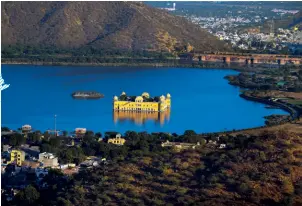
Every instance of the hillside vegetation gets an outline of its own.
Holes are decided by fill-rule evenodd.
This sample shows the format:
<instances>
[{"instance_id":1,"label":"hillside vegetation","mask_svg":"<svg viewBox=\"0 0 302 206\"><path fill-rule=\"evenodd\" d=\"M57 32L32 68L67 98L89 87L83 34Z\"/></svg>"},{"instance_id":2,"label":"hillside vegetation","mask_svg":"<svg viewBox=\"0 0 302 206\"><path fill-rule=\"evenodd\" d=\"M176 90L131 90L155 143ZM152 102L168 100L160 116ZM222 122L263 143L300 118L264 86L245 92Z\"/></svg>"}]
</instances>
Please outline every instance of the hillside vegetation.
<instances>
[{"instance_id":1,"label":"hillside vegetation","mask_svg":"<svg viewBox=\"0 0 302 206\"><path fill-rule=\"evenodd\" d=\"M187 132L173 140L169 137L170 141L200 142L201 146L193 150L176 150L172 148L162 148L158 137L143 133L129 132L125 137L127 141L126 145L118 147L100 143L99 149L91 149L86 151L96 151L113 162L98 168L83 171L76 175L66 179L58 171L54 171L44 178L49 188L43 189L38 189L33 186L29 186L20 192L9 205L109 205L216 205L244 205L248 206L261 205L288 205L297 206L302 204L302 139L299 135L282 130L276 132L263 131L259 136L229 135L220 137L219 142L227 144L227 149L221 149L205 144L205 140L215 139L215 137L207 137L191 132ZM97 143L90 142L87 146L97 145Z\"/></svg>"},{"instance_id":2,"label":"hillside vegetation","mask_svg":"<svg viewBox=\"0 0 302 206\"><path fill-rule=\"evenodd\" d=\"M165 11L150 7L142 3L134 2L1 2L2 18L1 26L2 30L2 46L8 46L21 45L39 47L51 46L56 48L73 49L78 48L82 49L93 48L99 50L120 50L135 51L140 50L173 52L182 50L187 47L210 51L221 51L230 50L229 47L206 31L191 23L181 17L174 16Z\"/></svg>"}]
</instances>

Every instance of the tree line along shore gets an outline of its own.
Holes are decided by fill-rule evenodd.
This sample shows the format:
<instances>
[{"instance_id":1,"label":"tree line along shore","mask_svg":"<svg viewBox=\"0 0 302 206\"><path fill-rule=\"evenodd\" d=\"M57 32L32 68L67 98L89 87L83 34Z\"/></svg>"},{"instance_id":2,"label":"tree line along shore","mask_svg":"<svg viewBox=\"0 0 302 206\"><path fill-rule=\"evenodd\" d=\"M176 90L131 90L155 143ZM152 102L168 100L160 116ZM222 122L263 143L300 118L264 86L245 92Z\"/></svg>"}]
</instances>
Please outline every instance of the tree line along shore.
<instances>
[{"instance_id":1,"label":"tree line along shore","mask_svg":"<svg viewBox=\"0 0 302 206\"><path fill-rule=\"evenodd\" d=\"M2 47L2 64L22 64L45 65L55 65L98 66L141 66L164 67L170 66L177 67L190 67L213 68L224 68L237 69L239 70L251 68L255 69L257 68L276 67L276 65L263 64L253 65L247 65L240 63L232 63L208 62L199 62L193 61L185 55L181 55L192 49L185 46L181 51L171 53L164 51L159 51L139 50L135 51L124 49L110 49L104 50L91 47L85 47L76 49L60 48L62 49L50 46L33 46L17 44L15 45L7 45Z\"/></svg>"}]
</instances>

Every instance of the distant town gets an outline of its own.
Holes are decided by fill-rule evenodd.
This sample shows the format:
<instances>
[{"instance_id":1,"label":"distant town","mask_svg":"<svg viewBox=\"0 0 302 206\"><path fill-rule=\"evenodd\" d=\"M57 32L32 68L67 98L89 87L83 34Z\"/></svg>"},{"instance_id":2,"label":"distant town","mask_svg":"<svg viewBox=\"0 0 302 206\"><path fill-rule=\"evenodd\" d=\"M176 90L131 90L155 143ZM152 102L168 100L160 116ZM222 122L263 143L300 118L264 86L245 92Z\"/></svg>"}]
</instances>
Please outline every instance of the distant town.
<instances>
[{"instance_id":1,"label":"distant town","mask_svg":"<svg viewBox=\"0 0 302 206\"><path fill-rule=\"evenodd\" d=\"M231 44L233 48L243 50L241 51L248 50L261 51L278 52L283 51L284 53L289 52L295 53L295 50L299 49L302 42L302 31L297 27L293 27L289 29L279 28L275 19L286 18L299 13L300 11L296 9L295 10L285 9L279 9L275 8L270 10L271 16L264 13L261 7L244 7L240 10L232 7L228 10L226 10L218 17L214 15L204 14L184 9L177 5L177 3L173 3L173 6L170 4L161 9L163 9L184 17L193 23L200 25L200 27L205 29L219 39L227 42ZM261 28L265 22L269 22L269 29L264 32ZM199 11L203 11L201 5Z\"/></svg>"},{"instance_id":2,"label":"distant town","mask_svg":"<svg viewBox=\"0 0 302 206\"><path fill-rule=\"evenodd\" d=\"M292 30L287 29L277 28L277 31L273 31L270 33L264 33L260 32L260 29L250 29L246 32L239 32L237 27L246 25L252 22L257 23L262 21L259 16L256 16L255 19L246 19L239 16L237 17L221 18L205 17L187 16L188 19L194 23L199 24L201 27L206 29L221 40L225 40L231 43L234 48L239 48L245 50L263 50L270 49L281 50L286 47L288 47L288 44L302 44L302 32L295 28Z\"/></svg>"}]
</instances>

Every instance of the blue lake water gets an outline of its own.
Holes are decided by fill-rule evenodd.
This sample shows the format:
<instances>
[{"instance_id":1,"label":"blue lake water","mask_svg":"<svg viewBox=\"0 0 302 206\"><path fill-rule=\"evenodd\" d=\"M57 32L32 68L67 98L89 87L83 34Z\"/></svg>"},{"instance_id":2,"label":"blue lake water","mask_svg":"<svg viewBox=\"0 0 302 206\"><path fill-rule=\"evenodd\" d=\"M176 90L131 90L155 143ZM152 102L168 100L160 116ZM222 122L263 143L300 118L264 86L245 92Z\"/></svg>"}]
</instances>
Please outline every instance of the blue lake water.
<instances>
[{"instance_id":1,"label":"blue lake water","mask_svg":"<svg viewBox=\"0 0 302 206\"><path fill-rule=\"evenodd\" d=\"M188 129L192 129L199 133L206 132L217 132L227 130L255 127L264 125L264 116L275 114L288 114L280 109L266 109L265 105L245 100L239 97L240 88L229 85L224 76L238 72L230 70L212 70L185 68L145 68L123 67L91 67L57 66L7 65L2 65L2 76L10 87L2 92L2 125L15 130L25 124L29 124L35 129L44 131L48 129L54 129L54 115L56 114L57 129L71 131L78 127L84 128L98 132L113 131L124 132L128 130L156 132L171 132L182 133ZM144 92L149 92L151 96L171 94L171 110L157 118L155 114L114 114L112 107L112 100L114 95L120 95L123 90L130 96L140 95ZM71 97L71 93L78 90L93 90L104 94L105 98L97 100L75 100Z\"/></svg>"}]
</instances>

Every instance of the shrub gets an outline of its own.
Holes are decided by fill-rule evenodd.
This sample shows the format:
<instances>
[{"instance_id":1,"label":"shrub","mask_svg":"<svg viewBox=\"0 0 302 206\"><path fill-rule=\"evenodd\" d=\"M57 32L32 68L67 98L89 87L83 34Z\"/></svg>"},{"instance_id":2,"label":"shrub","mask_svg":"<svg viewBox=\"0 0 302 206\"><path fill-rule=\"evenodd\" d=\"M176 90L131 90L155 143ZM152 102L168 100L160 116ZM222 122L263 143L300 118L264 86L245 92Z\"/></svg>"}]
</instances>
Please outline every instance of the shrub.
<instances>
[{"instance_id":1,"label":"shrub","mask_svg":"<svg viewBox=\"0 0 302 206\"><path fill-rule=\"evenodd\" d=\"M292 194L294 191L294 187L291 181L287 179L285 179L282 183L282 187L283 193L288 194Z\"/></svg>"},{"instance_id":2,"label":"shrub","mask_svg":"<svg viewBox=\"0 0 302 206\"><path fill-rule=\"evenodd\" d=\"M249 187L248 184L244 183L241 183L237 188L237 190L241 193L247 193L249 191Z\"/></svg>"}]
</instances>

